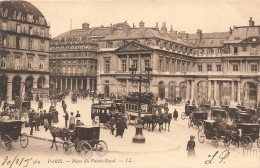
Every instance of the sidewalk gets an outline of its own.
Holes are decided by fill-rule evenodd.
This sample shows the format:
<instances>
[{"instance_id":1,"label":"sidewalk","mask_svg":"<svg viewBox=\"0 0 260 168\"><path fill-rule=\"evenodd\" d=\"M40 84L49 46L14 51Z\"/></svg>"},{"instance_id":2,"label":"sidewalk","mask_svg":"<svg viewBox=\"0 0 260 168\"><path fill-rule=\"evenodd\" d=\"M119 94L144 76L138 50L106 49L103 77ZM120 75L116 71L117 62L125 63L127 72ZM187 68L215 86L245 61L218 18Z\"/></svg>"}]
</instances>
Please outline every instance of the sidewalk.
<instances>
[{"instance_id":1,"label":"sidewalk","mask_svg":"<svg viewBox=\"0 0 260 168\"><path fill-rule=\"evenodd\" d=\"M142 144L140 144L132 143L132 139L135 134L135 127L133 126L129 126L125 131L123 138L119 137L115 137L115 136L110 134L110 130L105 130L104 128L100 128L100 140L104 140L107 143L109 152L111 153L130 154L154 153L178 150L180 146L178 142L174 142L170 137L166 137L167 131L159 132L149 132L145 130L143 130L144 137L146 138L146 142ZM27 128L23 128L22 132L27 134L29 137L34 138L40 140L50 141L50 147L51 145L52 137L49 131L45 132L44 128L40 126L40 131L35 131L33 132L33 136L29 136L30 134L30 127L25 127ZM61 144L62 144L62 141L58 138L56 138L57 142Z\"/></svg>"}]
</instances>

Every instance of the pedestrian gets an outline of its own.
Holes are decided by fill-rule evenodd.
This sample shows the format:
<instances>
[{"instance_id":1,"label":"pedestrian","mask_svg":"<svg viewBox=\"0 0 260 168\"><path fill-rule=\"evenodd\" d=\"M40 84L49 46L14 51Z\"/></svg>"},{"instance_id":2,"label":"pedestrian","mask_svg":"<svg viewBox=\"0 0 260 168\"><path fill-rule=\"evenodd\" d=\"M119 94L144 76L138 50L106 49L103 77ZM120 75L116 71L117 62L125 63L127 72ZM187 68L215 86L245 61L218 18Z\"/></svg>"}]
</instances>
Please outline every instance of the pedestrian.
<instances>
[{"instance_id":1,"label":"pedestrian","mask_svg":"<svg viewBox=\"0 0 260 168\"><path fill-rule=\"evenodd\" d=\"M34 118L35 118L35 131L39 131L40 121L40 117L39 113L37 113Z\"/></svg>"},{"instance_id":2,"label":"pedestrian","mask_svg":"<svg viewBox=\"0 0 260 168\"><path fill-rule=\"evenodd\" d=\"M71 112L71 115L69 121L69 129L72 130L74 129L75 125L75 117L73 116L73 112Z\"/></svg>"},{"instance_id":3,"label":"pedestrian","mask_svg":"<svg viewBox=\"0 0 260 168\"><path fill-rule=\"evenodd\" d=\"M35 119L34 114L35 116L34 111L33 109L30 113L29 118L29 123L31 130L30 131L30 135L34 134L33 133L33 128L35 124Z\"/></svg>"},{"instance_id":4,"label":"pedestrian","mask_svg":"<svg viewBox=\"0 0 260 168\"><path fill-rule=\"evenodd\" d=\"M59 114L57 110L55 110L55 115L54 113L55 117L55 121L57 121L54 123L58 123L59 122L58 118L58 114Z\"/></svg>"},{"instance_id":5,"label":"pedestrian","mask_svg":"<svg viewBox=\"0 0 260 168\"><path fill-rule=\"evenodd\" d=\"M50 111L47 115L48 121L48 125L51 126L52 120L53 118L51 113Z\"/></svg>"},{"instance_id":6,"label":"pedestrian","mask_svg":"<svg viewBox=\"0 0 260 168\"><path fill-rule=\"evenodd\" d=\"M92 104L94 104L94 97L92 97Z\"/></svg>"},{"instance_id":7,"label":"pedestrian","mask_svg":"<svg viewBox=\"0 0 260 168\"><path fill-rule=\"evenodd\" d=\"M110 120L110 127L111 131L110 134L114 135L115 125L115 119L113 114Z\"/></svg>"},{"instance_id":8,"label":"pedestrian","mask_svg":"<svg viewBox=\"0 0 260 168\"><path fill-rule=\"evenodd\" d=\"M63 107L65 103L64 99L62 99L62 107Z\"/></svg>"},{"instance_id":9,"label":"pedestrian","mask_svg":"<svg viewBox=\"0 0 260 168\"><path fill-rule=\"evenodd\" d=\"M195 141L194 140L195 138L192 134L190 137L190 140L188 141L186 151L187 149L188 153L187 157L195 157L195 148L194 150L195 146Z\"/></svg>"},{"instance_id":10,"label":"pedestrian","mask_svg":"<svg viewBox=\"0 0 260 168\"><path fill-rule=\"evenodd\" d=\"M81 119L79 118L81 117L79 113L79 111L77 111L77 113L75 117L76 117L76 122Z\"/></svg>"},{"instance_id":11,"label":"pedestrian","mask_svg":"<svg viewBox=\"0 0 260 168\"><path fill-rule=\"evenodd\" d=\"M43 108L43 102L40 100L38 103L38 110L42 110Z\"/></svg>"},{"instance_id":12,"label":"pedestrian","mask_svg":"<svg viewBox=\"0 0 260 168\"><path fill-rule=\"evenodd\" d=\"M9 104L5 101L3 106L3 110L6 111L6 109L8 105Z\"/></svg>"},{"instance_id":13,"label":"pedestrian","mask_svg":"<svg viewBox=\"0 0 260 168\"><path fill-rule=\"evenodd\" d=\"M36 102L40 101L39 100L39 94L37 93L35 100L36 98Z\"/></svg>"},{"instance_id":14,"label":"pedestrian","mask_svg":"<svg viewBox=\"0 0 260 168\"><path fill-rule=\"evenodd\" d=\"M43 126L44 124L44 115L42 111L40 111L40 125Z\"/></svg>"},{"instance_id":15,"label":"pedestrian","mask_svg":"<svg viewBox=\"0 0 260 168\"><path fill-rule=\"evenodd\" d=\"M173 115L174 120L176 121L178 117L178 113L176 109L175 108Z\"/></svg>"},{"instance_id":16,"label":"pedestrian","mask_svg":"<svg viewBox=\"0 0 260 168\"><path fill-rule=\"evenodd\" d=\"M65 112L65 116L64 114L65 122L65 128L67 128L67 122L69 118L68 112L66 110Z\"/></svg>"},{"instance_id":17,"label":"pedestrian","mask_svg":"<svg viewBox=\"0 0 260 168\"><path fill-rule=\"evenodd\" d=\"M43 119L44 117L44 125L45 131L47 131L49 122L48 121L49 116L48 115L46 112L46 110L44 110Z\"/></svg>"},{"instance_id":18,"label":"pedestrian","mask_svg":"<svg viewBox=\"0 0 260 168\"><path fill-rule=\"evenodd\" d=\"M124 132L125 129L127 129L127 125L124 117L121 115L120 119L117 121L117 125L116 126L117 128L115 137L120 136L121 136L122 139Z\"/></svg>"},{"instance_id":19,"label":"pedestrian","mask_svg":"<svg viewBox=\"0 0 260 168\"><path fill-rule=\"evenodd\" d=\"M66 112L67 106L65 102L62 107L63 107L63 111Z\"/></svg>"}]
</instances>

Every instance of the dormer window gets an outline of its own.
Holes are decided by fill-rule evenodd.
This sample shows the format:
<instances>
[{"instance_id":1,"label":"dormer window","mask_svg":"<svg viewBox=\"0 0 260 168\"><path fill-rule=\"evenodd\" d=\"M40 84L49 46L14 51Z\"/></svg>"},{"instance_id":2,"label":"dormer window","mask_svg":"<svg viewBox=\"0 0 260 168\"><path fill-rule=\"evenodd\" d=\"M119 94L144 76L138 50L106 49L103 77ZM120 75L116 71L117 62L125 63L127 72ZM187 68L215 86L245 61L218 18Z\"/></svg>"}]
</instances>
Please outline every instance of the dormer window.
<instances>
[{"instance_id":1,"label":"dormer window","mask_svg":"<svg viewBox=\"0 0 260 168\"><path fill-rule=\"evenodd\" d=\"M17 24L16 27L16 31L17 33L21 33L21 25Z\"/></svg>"},{"instance_id":2,"label":"dormer window","mask_svg":"<svg viewBox=\"0 0 260 168\"><path fill-rule=\"evenodd\" d=\"M8 9L5 9L4 14L3 12L3 17L7 17L8 15Z\"/></svg>"},{"instance_id":3,"label":"dormer window","mask_svg":"<svg viewBox=\"0 0 260 168\"><path fill-rule=\"evenodd\" d=\"M15 11L14 10L13 19L16 19L17 17L17 12Z\"/></svg>"}]
</instances>

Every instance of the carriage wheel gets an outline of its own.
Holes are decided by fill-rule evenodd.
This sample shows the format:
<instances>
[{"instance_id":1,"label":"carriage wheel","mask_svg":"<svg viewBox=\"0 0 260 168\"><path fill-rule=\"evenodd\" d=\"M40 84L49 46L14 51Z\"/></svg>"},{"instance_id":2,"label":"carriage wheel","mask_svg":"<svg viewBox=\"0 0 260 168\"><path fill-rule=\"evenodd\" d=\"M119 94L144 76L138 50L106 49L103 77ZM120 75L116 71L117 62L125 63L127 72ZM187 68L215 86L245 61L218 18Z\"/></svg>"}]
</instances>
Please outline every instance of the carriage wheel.
<instances>
[{"instance_id":1,"label":"carriage wheel","mask_svg":"<svg viewBox=\"0 0 260 168\"><path fill-rule=\"evenodd\" d=\"M108 151L108 147L105 141L101 140L100 140L96 146L96 151L99 156L105 156L106 155Z\"/></svg>"},{"instance_id":2,"label":"carriage wheel","mask_svg":"<svg viewBox=\"0 0 260 168\"><path fill-rule=\"evenodd\" d=\"M200 143L204 143L205 138L205 134L200 130L198 132L198 139Z\"/></svg>"},{"instance_id":3,"label":"carriage wheel","mask_svg":"<svg viewBox=\"0 0 260 168\"><path fill-rule=\"evenodd\" d=\"M182 112L181 117L183 121L186 117L186 116L185 112Z\"/></svg>"},{"instance_id":4,"label":"carriage wheel","mask_svg":"<svg viewBox=\"0 0 260 168\"><path fill-rule=\"evenodd\" d=\"M260 147L260 135L259 138L257 140L257 145L259 149Z\"/></svg>"},{"instance_id":5,"label":"carriage wheel","mask_svg":"<svg viewBox=\"0 0 260 168\"><path fill-rule=\"evenodd\" d=\"M80 141L77 139L75 143L75 150L78 152L82 151L80 149Z\"/></svg>"},{"instance_id":6,"label":"carriage wheel","mask_svg":"<svg viewBox=\"0 0 260 168\"><path fill-rule=\"evenodd\" d=\"M201 132L204 128L204 126L202 121L199 121L198 124L198 128Z\"/></svg>"},{"instance_id":7,"label":"carriage wheel","mask_svg":"<svg viewBox=\"0 0 260 168\"><path fill-rule=\"evenodd\" d=\"M252 140L249 136L245 136L244 138L243 136L242 143L243 147L246 149L251 149L252 147Z\"/></svg>"},{"instance_id":8,"label":"carriage wheel","mask_svg":"<svg viewBox=\"0 0 260 168\"><path fill-rule=\"evenodd\" d=\"M212 143L215 148L219 147L218 146L218 139L215 135L212 139Z\"/></svg>"},{"instance_id":9,"label":"carriage wheel","mask_svg":"<svg viewBox=\"0 0 260 168\"><path fill-rule=\"evenodd\" d=\"M3 146L5 150L10 150L12 145L11 142L12 144L12 140L9 135L4 135L3 140Z\"/></svg>"},{"instance_id":10,"label":"carriage wheel","mask_svg":"<svg viewBox=\"0 0 260 168\"><path fill-rule=\"evenodd\" d=\"M22 148L26 148L28 146L29 140L27 134L23 133L22 135L21 133L20 140L20 144Z\"/></svg>"},{"instance_id":11,"label":"carriage wheel","mask_svg":"<svg viewBox=\"0 0 260 168\"><path fill-rule=\"evenodd\" d=\"M223 142L225 147L229 147L231 142L231 141L228 137L224 137L224 141Z\"/></svg>"},{"instance_id":12,"label":"carriage wheel","mask_svg":"<svg viewBox=\"0 0 260 168\"><path fill-rule=\"evenodd\" d=\"M65 141L63 144L63 149L65 153L70 153L71 151L71 147L69 143L70 142Z\"/></svg>"},{"instance_id":13,"label":"carriage wheel","mask_svg":"<svg viewBox=\"0 0 260 168\"><path fill-rule=\"evenodd\" d=\"M90 144L86 142L82 144L81 150L81 154L83 157L87 159L91 158L92 154L92 148Z\"/></svg>"}]
</instances>

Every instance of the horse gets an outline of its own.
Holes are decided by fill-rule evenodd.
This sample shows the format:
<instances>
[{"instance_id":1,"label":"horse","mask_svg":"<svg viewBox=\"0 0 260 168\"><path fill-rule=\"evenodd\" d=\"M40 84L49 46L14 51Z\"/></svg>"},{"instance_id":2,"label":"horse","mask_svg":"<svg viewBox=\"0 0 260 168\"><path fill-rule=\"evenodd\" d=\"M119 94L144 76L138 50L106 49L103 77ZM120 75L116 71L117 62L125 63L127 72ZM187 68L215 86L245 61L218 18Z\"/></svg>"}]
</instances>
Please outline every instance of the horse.
<instances>
[{"instance_id":1,"label":"horse","mask_svg":"<svg viewBox=\"0 0 260 168\"><path fill-rule=\"evenodd\" d=\"M164 115L164 120L163 121L165 124L165 129L163 130L166 130L166 126L168 123L168 132L170 132L170 125L172 118L172 114L171 113L162 114Z\"/></svg>"},{"instance_id":2,"label":"horse","mask_svg":"<svg viewBox=\"0 0 260 168\"><path fill-rule=\"evenodd\" d=\"M69 137L70 130L65 128L54 127L50 125L46 125L44 126L47 131L49 129L51 134L53 138L51 149L55 143L56 149L57 151L58 149L56 142L56 137L57 137L62 140L64 141L68 141Z\"/></svg>"}]
</instances>

